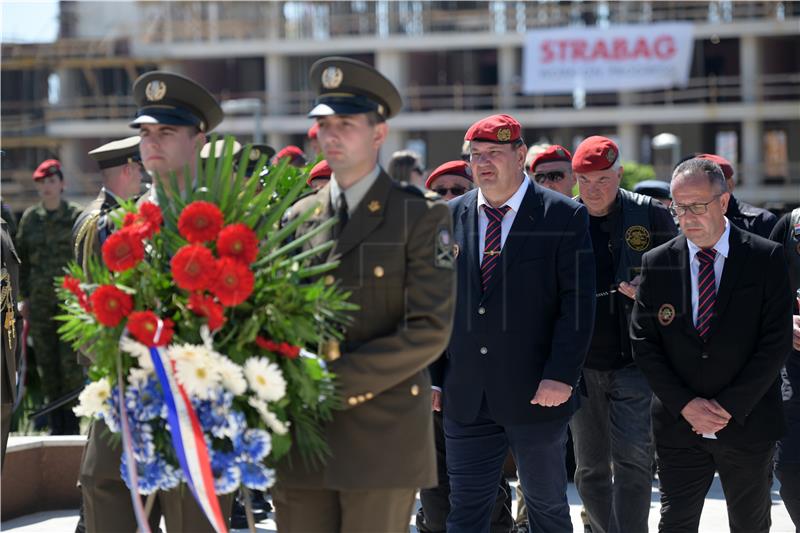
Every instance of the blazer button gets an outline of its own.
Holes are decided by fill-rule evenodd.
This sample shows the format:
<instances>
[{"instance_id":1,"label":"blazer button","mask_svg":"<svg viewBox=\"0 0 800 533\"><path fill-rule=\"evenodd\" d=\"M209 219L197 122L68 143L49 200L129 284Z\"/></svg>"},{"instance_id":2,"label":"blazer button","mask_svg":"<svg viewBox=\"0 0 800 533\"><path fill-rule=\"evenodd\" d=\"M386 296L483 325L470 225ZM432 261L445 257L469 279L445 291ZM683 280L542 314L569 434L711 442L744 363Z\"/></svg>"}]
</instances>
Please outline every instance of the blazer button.
<instances>
[{"instance_id":1,"label":"blazer button","mask_svg":"<svg viewBox=\"0 0 800 533\"><path fill-rule=\"evenodd\" d=\"M383 267L381 266L376 266L374 269L374 276L377 278L381 278L384 276L385 272Z\"/></svg>"},{"instance_id":2,"label":"blazer button","mask_svg":"<svg viewBox=\"0 0 800 533\"><path fill-rule=\"evenodd\" d=\"M418 396L420 391L419 386L415 384L416 385L412 385L410 389L410 392L412 396Z\"/></svg>"},{"instance_id":3,"label":"blazer button","mask_svg":"<svg viewBox=\"0 0 800 533\"><path fill-rule=\"evenodd\" d=\"M480 350L479 350L482 355L484 355L488 354L488 348L484 346L485 347L481 347Z\"/></svg>"},{"instance_id":4,"label":"blazer button","mask_svg":"<svg viewBox=\"0 0 800 533\"><path fill-rule=\"evenodd\" d=\"M478 313L479 315L483 315L487 312L486 311L485 307L479 307L478 309Z\"/></svg>"},{"instance_id":5,"label":"blazer button","mask_svg":"<svg viewBox=\"0 0 800 533\"><path fill-rule=\"evenodd\" d=\"M708 359L709 357L708 353L704 352L701 354L701 358L704 359Z\"/></svg>"},{"instance_id":6,"label":"blazer button","mask_svg":"<svg viewBox=\"0 0 800 533\"><path fill-rule=\"evenodd\" d=\"M358 399L355 397L349 397L348 399L348 403L350 406L354 406L358 404Z\"/></svg>"}]
</instances>

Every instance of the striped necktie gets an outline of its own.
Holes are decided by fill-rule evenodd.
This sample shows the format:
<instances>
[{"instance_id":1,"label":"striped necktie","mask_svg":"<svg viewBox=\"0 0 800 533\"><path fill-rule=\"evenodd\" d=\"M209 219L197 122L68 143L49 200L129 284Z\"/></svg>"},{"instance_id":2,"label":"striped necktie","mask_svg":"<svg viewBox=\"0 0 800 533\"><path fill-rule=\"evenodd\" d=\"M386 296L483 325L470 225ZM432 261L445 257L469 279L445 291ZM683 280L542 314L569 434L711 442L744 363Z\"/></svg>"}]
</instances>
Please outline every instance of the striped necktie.
<instances>
[{"instance_id":1,"label":"striped necktie","mask_svg":"<svg viewBox=\"0 0 800 533\"><path fill-rule=\"evenodd\" d=\"M701 338L705 341L709 332L712 318L714 314L714 308L716 297L716 282L714 266L716 255L716 250L712 248L707 250L700 250L697 254L700 264L698 278L698 302L696 328Z\"/></svg>"},{"instance_id":2,"label":"striped necktie","mask_svg":"<svg viewBox=\"0 0 800 533\"><path fill-rule=\"evenodd\" d=\"M485 238L485 244L481 266L481 271L482 289L485 292L492 277L493 272L497 265L501 251L501 247L502 219L510 207L505 205L500 208L492 208L486 204L484 211L488 219L488 223Z\"/></svg>"}]
</instances>

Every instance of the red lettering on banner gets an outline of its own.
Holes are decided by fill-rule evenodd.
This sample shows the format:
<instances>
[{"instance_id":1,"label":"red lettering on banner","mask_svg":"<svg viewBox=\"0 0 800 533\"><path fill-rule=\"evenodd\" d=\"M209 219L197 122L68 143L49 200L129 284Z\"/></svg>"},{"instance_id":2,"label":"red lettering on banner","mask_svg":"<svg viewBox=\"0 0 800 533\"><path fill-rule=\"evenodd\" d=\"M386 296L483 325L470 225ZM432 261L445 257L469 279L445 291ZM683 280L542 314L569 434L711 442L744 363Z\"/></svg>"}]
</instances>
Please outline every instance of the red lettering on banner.
<instances>
[{"instance_id":1,"label":"red lettering on banner","mask_svg":"<svg viewBox=\"0 0 800 533\"><path fill-rule=\"evenodd\" d=\"M555 55L551 48L551 41L546 40L541 43L542 63L549 63L553 60Z\"/></svg>"},{"instance_id":2,"label":"red lettering on banner","mask_svg":"<svg viewBox=\"0 0 800 533\"><path fill-rule=\"evenodd\" d=\"M655 38L654 47L655 55L660 59L664 60L672 58L677 52L674 40L670 35L663 35Z\"/></svg>"},{"instance_id":3,"label":"red lettering on banner","mask_svg":"<svg viewBox=\"0 0 800 533\"><path fill-rule=\"evenodd\" d=\"M627 52L627 41L623 38L615 38L613 41L613 50L612 55L613 59L621 60L626 58Z\"/></svg>"},{"instance_id":4,"label":"red lettering on banner","mask_svg":"<svg viewBox=\"0 0 800 533\"><path fill-rule=\"evenodd\" d=\"M600 58L605 59L609 59L609 53L604 40L600 39L595 43L590 59L593 60Z\"/></svg>"},{"instance_id":5,"label":"red lettering on banner","mask_svg":"<svg viewBox=\"0 0 800 533\"><path fill-rule=\"evenodd\" d=\"M579 60L590 59L586 57L587 40L572 40L573 46L573 54L572 58L575 60Z\"/></svg>"},{"instance_id":6,"label":"red lettering on banner","mask_svg":"<svg viewBox=\"0 0 800 533\"><path fill-rule=\"evenodd\" d=\"M646 58L650 58L650 52L647 40L643 37L639 37L636 41L634 49L631 55L630 59Z\"/></svg>"}]
</instances>

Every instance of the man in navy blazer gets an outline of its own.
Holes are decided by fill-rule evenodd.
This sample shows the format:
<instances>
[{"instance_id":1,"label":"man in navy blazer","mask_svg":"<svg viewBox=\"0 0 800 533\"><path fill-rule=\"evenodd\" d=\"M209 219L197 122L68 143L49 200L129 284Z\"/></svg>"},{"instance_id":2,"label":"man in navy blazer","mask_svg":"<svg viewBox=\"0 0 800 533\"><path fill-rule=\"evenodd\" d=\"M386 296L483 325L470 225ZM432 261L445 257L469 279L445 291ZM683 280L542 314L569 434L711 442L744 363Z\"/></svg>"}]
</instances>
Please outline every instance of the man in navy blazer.
<instances>
[{"instance_id":1,"label":"man in navy blazer","mask_svg":"<svg viewBox=\"0 0 800 533\"><path fill-rule=\"evenodd\" d=\"M453 215L458 276L456 313L451 341L445 354L431 369L434 388L434 409L443 409L448 473L451 485L451 509L447 522L447 532L487 532L504 459L510 447L519 470L532 530L552 533L573 532L566 495L567 480L564 460L567 424L579 401L576 388L592 332L595 300L595 272L586 209L574 201L529 181L523 171L526 152L519 122L507 115L492 115L473 124L464 138L470 142L471 169L478 188L448 203Z\"/></svg>"},{"instance_id":2,"label":"man in navy blazer","mask_svg":"<svg viewBox=\"0 0 800 533\"><path fill-rule=\"evenodd\" d=\"M736 227L725 215L730 197L720 166L710 160L695 158L680 164L672 174L672 213L679 218L683 234L643 255L642 275L632 316L631 331L635 360L649 381L656 397L652 407L662 505L659 532L697 532L705 496L717 470L727 502L730 530L734 533L767 533L770 528L772 465L775 442L785 432L779 372L792 347L792 300L781 246Z\"/></svg>"}]
</instances>

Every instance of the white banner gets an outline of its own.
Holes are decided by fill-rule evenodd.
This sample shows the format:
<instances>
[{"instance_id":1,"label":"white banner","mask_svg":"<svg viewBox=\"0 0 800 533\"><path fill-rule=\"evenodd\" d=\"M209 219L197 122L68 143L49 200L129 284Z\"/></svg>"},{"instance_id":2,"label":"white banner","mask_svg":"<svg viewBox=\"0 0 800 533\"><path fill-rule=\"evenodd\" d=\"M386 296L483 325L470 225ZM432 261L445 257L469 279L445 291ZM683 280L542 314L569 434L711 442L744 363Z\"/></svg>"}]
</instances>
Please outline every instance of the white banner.
<instances>
[{"instance_id":1,"label":"white banner","mask_svg":"<svg viewBox=\"0 0 800 533\"><path fill-rule=\"evenodd\" d=\"M612 26L607 28L572 27L531 31L526 36L524 55L523 92L531 94L572 93L576 88L588 93L665 88L687 85L693 50L693 26L689 23Z\"/></svg>"}]
</instances>

